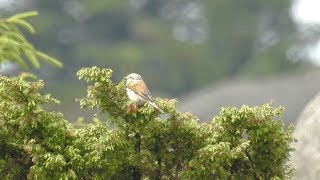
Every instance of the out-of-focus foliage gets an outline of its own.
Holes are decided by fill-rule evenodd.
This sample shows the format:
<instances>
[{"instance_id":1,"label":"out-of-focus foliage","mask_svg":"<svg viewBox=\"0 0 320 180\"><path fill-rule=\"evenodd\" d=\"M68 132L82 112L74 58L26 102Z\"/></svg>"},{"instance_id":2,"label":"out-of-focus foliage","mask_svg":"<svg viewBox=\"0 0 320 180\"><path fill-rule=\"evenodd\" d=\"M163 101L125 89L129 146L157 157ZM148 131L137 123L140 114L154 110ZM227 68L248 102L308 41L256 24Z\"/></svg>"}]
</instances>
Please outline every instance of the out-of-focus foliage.
<instances>
[{"instance_id":1,"label":"out-of-focus foliage","mask_svg":"<svg viewBox=\"0 0 320 180\"><path fill-rule=\"evenodd\" d=\"M62 63L55 59L47 55L46 54L35 49L31 43L25 38L22 32L22 29L27 31L32 34L35 33L34 27L28 22L25 19L35 16L37 14L36 10L31 12L22 13L11 16L5 19L0 19L0 63L3 63L5 61L10 61L15 63L26 69L27 68L27 64L26 60L29 60L32 66L36 68L40 68L40 63L38 59L40 58L48 63L57 67L62 67Z\"/></svg>"},{"instance_id":2,"label":"out-of-focus foliage","mask_svg":"<svg viewBox=\"0 0 320 180\"><path fill-rule=\"evenodd\" d=\"M222 109L220 115L213 118L212 122L208 124L200 124L192 114L176 111L176 101L157 98L156 102L169 116L161 120L157 111L147 104L134 111L127 111L131 104L125 93L125 86L123 82L116 84L111 81L111 69L82 68L78 73L78 77L89 83L87 98L78 99L82 108L99 108L103 114L107 114L105 123L94 117L94 123L86 125L76 129L64 119L62 114L58 112L48 112L42 109L41 105L52 102L59 102L47 94L42 96L39 92L43 86L43 81L30 82L25 80L27 76L24 74L12 79L0 75L0 176L12 179L45 179L49 178L60 179L88 179L103 178L126 179L203 179L214 178L223 179L228 177L239 178L255 178L260 179L283 178L292 176L292 168L287 162L289 154L293 149L288 145L294 140L291 135L293 128L285 129L280 117L283 108L272 108L267 104L260 107L250 108L244 105L241 109L229 108Z\"/></svg>"},{"instance_id":3,"label":"out-of-focus foliage","mask_svg":"<svg viewBox=\"0 0 320 180\"><path fill-rule=\"evenodd\" d=\"M250 76L255 75L265 75L284 72L298 65L288 61L287 52L297 41L297 31L294 23L290 15L290 8L292 1L284 0L279 1L275 0L266 1L262 0L241 0L237 1L227 0L220 0L216 1L206 0L205 3L206 13L211 34L210 39L210 51L217 60L213 67L217 75L224 76L225 73L234 75L243 74Z\"/></svg>"},{"instance_id":4,"label":"out-of-focus foliage","mask_svg":"<svg viewBox=\"0 0 320 180\"><path fill-rule=\"evenodd\" d=\"M131 72L137 72L143 76L148 83L151 89L171 95L179 95L225 77L241 75L249 76L266 75L285 72L295 68L297 64L290 62L286 56L286 52L296 41L296 30L289 13L291 1L285 0L273 0L269 1L257 0L224 1L218 0L193 1L189 0L129 0L125 1L111 0L97 0L51 1L33 0L42 15L32 21L39 30L39 41L33 39L36 45L52 50L59 57L64 57L66 68L63 73L57 73L58 77L70 81L77 69L83 66L94 65L109 67L117 71L114 80L119 80Z\"/></svg>"}]
</instances>

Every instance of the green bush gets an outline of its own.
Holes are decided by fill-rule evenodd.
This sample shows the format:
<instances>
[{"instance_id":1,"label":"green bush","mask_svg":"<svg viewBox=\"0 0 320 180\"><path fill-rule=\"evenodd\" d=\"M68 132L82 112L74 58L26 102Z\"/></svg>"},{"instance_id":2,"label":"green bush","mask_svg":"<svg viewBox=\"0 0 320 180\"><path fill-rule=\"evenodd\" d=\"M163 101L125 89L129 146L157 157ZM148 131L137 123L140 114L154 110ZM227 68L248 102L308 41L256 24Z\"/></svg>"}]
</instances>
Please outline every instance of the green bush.
<instances>
[{"instance_id":1,"label":"green bush","mask_svg":"<svg viewBox=\"0 0 320 180\"><path fill-rule=\"evenodd\" d=\"M26 74L10 79L4 76L0 77L0 173L1 177L12 179L27 177L33 179L58 178L85 179L98 178L137 179L145 178L154 179L203 179L214 178L223 179L229 177L245 177L265 179L291 177L292 169L287 162L293 139L291 135L293 130L291 125L286 131L282 122L279 118L282 112L282 108L272 108L267 104L261 107L223 108L219 116L214 117L212 123L198 123L196 118L189 113L183 113L176 110L176 101L157 98L156 103L168 114L168 118L160 119L157 111L147 104L135 112L126 111L130 102L126 96L124 82L115 85L110 79L112 70L94 67L81 69L78 73L79 78L89 82L87 97L79 100L81 107L100 108L102 114L107 114L105 123L95 119L93 123L76 129L58 112L47 112L40 107L44 104L60 102L47 94L43 95L39 92L43 86L43 81L30 82L25 80Z\"/></svg>"},{"instance_id":2,"label":"green bush","mask_svg":"<svg viewBox=\"0 0 320 180\"><path fill-rule=\"evenodd\" d=\"M292 137L293 126L285 128L281 118L282 108L273 108L268 104L261 107L223 108L218 116L214 117L211 123L200 123L192 114L179 112L176 108L177 101L158 98L154 101L166 112L166 117L159 118L159 112L147 104L135 111L130 110L131 101L126 97L124 80L117 84L111 81L112 70L108 69L100 69L96 67L80 69L77 76L88 83L87 96L78 100L82 108L89 108L100 109L106 120L101 121L94 116L93 123L76 128L76 124L70 124L61 113L43 110L42 106L49 103L60 103L49 94L41 94L44 82L40 80L30 80L30 75L25 73L13 78L0 76L0 176L6 179L214 179L283 179L293 176L293 169L287 162L291 150L290 143L295 140ZM6 52L12 55L17 51Z\"/></svg>"}]
</instances>

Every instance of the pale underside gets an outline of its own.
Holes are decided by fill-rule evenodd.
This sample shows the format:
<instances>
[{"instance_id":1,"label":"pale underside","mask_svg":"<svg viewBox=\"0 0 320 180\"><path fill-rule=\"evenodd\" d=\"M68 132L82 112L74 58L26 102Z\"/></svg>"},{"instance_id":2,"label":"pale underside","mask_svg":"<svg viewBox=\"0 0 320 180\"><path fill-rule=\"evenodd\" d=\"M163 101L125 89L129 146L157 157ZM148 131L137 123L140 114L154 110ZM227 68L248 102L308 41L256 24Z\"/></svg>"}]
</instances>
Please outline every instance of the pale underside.
<instances>
[{"instance_id":1,"label":"pale underside","mask_svg":"<svg viewBox=\"0 0 320 180\"><path fill-rule=\"evenodd\" d=\"M134 102L139 104L143 103L143 100L140 98L142 97L140 97L134 92L130 89L128 88L126 88L127 94L130 100Z\"/></svg>"}]
</instances>

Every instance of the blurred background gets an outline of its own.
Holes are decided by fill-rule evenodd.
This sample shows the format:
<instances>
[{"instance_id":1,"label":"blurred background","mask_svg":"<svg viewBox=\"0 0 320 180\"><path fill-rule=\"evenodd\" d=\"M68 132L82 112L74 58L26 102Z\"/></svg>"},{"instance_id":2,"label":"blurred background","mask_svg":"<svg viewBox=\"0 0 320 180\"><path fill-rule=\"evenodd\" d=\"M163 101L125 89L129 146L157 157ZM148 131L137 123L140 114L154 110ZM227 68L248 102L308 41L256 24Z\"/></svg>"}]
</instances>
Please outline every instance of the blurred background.
<instances>
[{"instance_id":1,"label":"blurred background","mask_svg":"<svg viewBox=\"0 0 320 180\"><path fill-rule=\"evenodd\" d=\"M63 112L68 120L73 121L80 116L89 117L93 112L79 110L79 106L74 99L85 96L85 84L77 79L76 73L79 68L93 65L113 69L113 80L118 83L123 77L132 72L141 74L153 95L168 98L178 98L180 110L193 112L202 121L210 121L219 111L222 106L260 105L272 101L274 106L281 105L286 107L284 122L297 124L296 136L299 141L293 162L297 168L297 179L319 179L320 173L320 153L318 129L314 129L320 125L320 102L317 94L320 88L320 1L316 0L194 0L60 0L53 1L33 0L0 0L0 11L2 16L8 16L15 13L36 10L41 14L31 20L37 31L36 35L27 37L37 48L62 61L65 67L57 69L45 64L39 69L31 69L41 79L46 80L46 90L62 101L61 105L52 108ZM0 72L15 73L21 71L11 64L2 64Z\"/></svg>"},{"instance_id":2,"label":"blurred background","mask_svg":"<svg viewBox=\"0 0 320 180\"><path fill-rule=\"evenodd\" d=\"M301 110L320 89L318 67L320 63L320 14L318 10L320 3L315 0L239 0L235 1L229 0L107 0L58 0L54 1L32 0L0 0L0 9L3 16L31 10L38 10L40 15L30 20L37 30L37 35L26 36L37 48L62 61L65 66L60 70L44 64L40 70L33 69L40 79L46 79L46 90L62 101L61 105L53 108L64 112L67 119L72 121L81 116L87 116L88 111L79 111L79 105L74 100L85 95L85 85L77 79L76 73L79 68L92 65L114 69L113 80L117 82L132 71L142 75L153 95L168 98L177 98L180 103L179 108L184 111L191 111L203 121L210 121L213 115L217 114L222 106L260 105L271 101L276 105L284 105L287 109L285 116L286 122L295 122ZM1 68L10 67L14 69L11 64Z\"/></svg>"}]
</instances>

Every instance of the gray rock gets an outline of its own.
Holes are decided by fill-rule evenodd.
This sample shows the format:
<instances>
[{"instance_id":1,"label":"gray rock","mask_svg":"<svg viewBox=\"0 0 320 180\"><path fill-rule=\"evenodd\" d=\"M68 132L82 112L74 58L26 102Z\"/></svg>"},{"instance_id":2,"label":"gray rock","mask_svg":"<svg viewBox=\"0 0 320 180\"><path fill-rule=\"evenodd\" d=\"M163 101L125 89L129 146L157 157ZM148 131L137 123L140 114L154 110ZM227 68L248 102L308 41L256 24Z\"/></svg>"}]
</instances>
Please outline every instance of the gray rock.
<instances>
[{"instance_id":1,"label":"gray rock","mask_svg":"<svg viewBox=\"0 0 320 180\"><path fill-rule=\"evenodd\" d=\"M315 96L320 89L320 71L314 71L265 79L247 80L237 80L239 79L228 80L208 86L195 92L189 94L180 98L180 104L179 108L183 111L188 111L198 116L201 121L211 121L212 117L218 114L221 107L230 106L240 107L244 104L251 106L258 106L272 101L274 106L283 105L286 109L284 116L284 121L287 123L294 123L302 110L311 98Z\"/></svg>"},{"instance_id":2,"label":"gray rock","mask_svg":"<svg viewBox=\"0 0 320 180\"><path fill-rule=\"evenodd\" d=\"M293 165L296 170L296 174L294 179L300 180L301 179L315 180L320 179L320 131L319 133L320 127L320 92L306 107L299 118L296 125L296 129L294 133L294 137L299 141L293 144L296 150L292 155L291 161Z\"/></svg>"}]
</instances>

